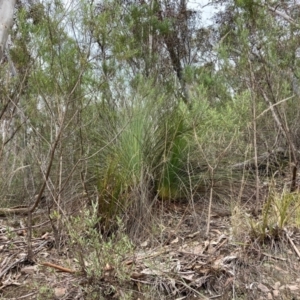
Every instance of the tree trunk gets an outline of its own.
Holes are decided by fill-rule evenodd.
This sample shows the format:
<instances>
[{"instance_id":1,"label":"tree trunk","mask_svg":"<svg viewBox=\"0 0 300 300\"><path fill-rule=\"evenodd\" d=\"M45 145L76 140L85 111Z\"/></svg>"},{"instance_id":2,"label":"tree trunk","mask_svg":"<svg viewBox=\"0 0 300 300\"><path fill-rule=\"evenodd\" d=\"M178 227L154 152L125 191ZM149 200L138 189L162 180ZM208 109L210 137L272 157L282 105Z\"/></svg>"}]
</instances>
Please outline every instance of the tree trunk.
<instances>
[{"instance_id":1,"label":"tree trunk","mask_svg":"<svg viewBox=\"0 0 300 300\"><path fill-rule=\"evenodd\" d=\"M5 50L7 40L9 32L13 24L13 19L14 9L16 2L16 0L0 0L0 62L3 57Z\"/></svg>"}]
</instances>

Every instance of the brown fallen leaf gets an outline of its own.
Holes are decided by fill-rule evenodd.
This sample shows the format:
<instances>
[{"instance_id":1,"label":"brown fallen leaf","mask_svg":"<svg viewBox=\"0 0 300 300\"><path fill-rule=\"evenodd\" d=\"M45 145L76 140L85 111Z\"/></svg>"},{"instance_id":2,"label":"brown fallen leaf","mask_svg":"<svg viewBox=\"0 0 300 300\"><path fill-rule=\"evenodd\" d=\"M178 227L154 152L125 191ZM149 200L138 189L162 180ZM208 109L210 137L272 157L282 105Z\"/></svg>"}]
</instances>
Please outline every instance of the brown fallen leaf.
<instances>
[{"instance_id":1,"label":"brown fallen leaf","mask_svg":"<svg viewBox=\"0 0 300 300\"><path fill-rule=\"evenodd\" d=\"M37 272L37 267L36 265L34 266L28 266L24 267L21 269L21 273L26 274L35 274L33 273Z\"/></svg>"},{"instance_id":2,"label":"brown fallen leaf","mask_svg":"<svg viewBox=\"0 0 300 300\"><path fill-rule=\"evenodd\" d=\"M49 232L47 232L43 235L42 235L41 239L46 239L44 240L49 239L50 235Z\"/></svg>"},{"instance_id":3,"label":"brown fallen leaf","mask_svg":"<svg viewBox=\"0 0 300 300\"><path fill-rule=\"evenodd\" d=\"M170 244L173 244L178 243L179 239L177 236L175 239L170 242Z\"/></svg>"},{"instance_id":4,"label":"brown fallen leaf","mask_svg":"<svg viewBox=\"0 0 300 300\"><path fill-rule=\"evenodd\" d=\"M261 291L265 293L266 293L270 292L269 288L266 286L260 283L261 284L258 284L257 288Z\"/></svg>"},{"instance_id":5,"label":"brown fallen leaf","mask_svg":"<svg viewBox=\"0 0 300 300\"><path fill-rule=\"evenodd\" d=\"M139 279L146 276L145 275L145 274L140 273L136 272L133 272L130 277L133 279Z\"/></svg>"},{"instance_id":6,"label":"brown fallen leaf","mask_svg":"<svg viewBox=\"0 0 300 300\"><path fill-rule=\"evenodd\" d=\"M286 287L292 291L298 290L299 288L299 286L295 285L286 285Z\"/></svg>"},{"instance_id":7,"label":"brown fallen leaf","mask_svg":"<svg viewBox=\"0 0 300 300\"><path fill-rule=\"evenodd\" d=\"M199 232L201 231L197 231L193 233L186 236L188 238L192 238L201 233Z\"/></svg>"},{"instance_id":8,"label":"brown fallen leaf","mask_svg":"<svg viewBox=\"0 0 300 300\"><path fill-rule=\"evenodd\" d=\"M268 300L272 300L273 298L272 294L269 292L267 296L267 298Z\"/></svg>"},{"instance_id":9,"label":"brown fallen leaf","mask_svg":"<svg viewBox=\"0 0 300 300\"><path fill-rule=\"evenodd\" d=\"M226 287L234 281L234 277L231 277L227 278L227 279L224 285Z\"/></svg>"},{"instance_id":10,"label":"brown fallen leaf","mask_svg":"<svg viewBox=\"0 0 300 300\"><path fill-rule=\"evenodd\" d=\"M275 290L278 290L281 285L282 284L278 281L277 281L272 288Z\"/></svg>"},{"instance_id":11,"label":"brown fallen leaf","mask_svg":"<svg viewBox=\"0 0 300 300\"><path fill-rule=\"evenodd\" d=\"M114 270L114 267L107 263L106 264L104 268L104 271L110 271Z\"/></svg>"},{"instance_id":12,"label":"brown fallen leaf","mask_svg":"<svg viewBox=\"0 0 300 300\"><path fill-rule=\"evenodd\" d=\"M189 274L191 275L183 275L180 277L186 280L191 282L193 280L194 274Z\"/></svg>"},{"instance_id":13,"label":"brown fallen leaf","mask_svg":"<svg viewBox=\"0 0 300 300\"><path fill-rule=\"evenodd\" d=\"M149 242L149 240L147 240L140 244L141 247L144 248L148 246Z\"/></svg>"},{"instance_id":14,"label":"brown fallen leaf","mask_svg":"<svg viewBox=\"0 0 300 300\"><path fill-rule=\"evenodd\" d=\"M288 274L288 271L284 270L276 265L274 265L274 269L275 269L282 273L287 274Z\"/></svg>"},{"instance_id":15,"label":"brown fallen leaf","mask_svg":"<svg viewBox=\"0 0 300 300\"><path fill-rule=\"evenodd\" d=\"M195 254L199 254L197 255L203 254L204 250L202 245L198 245L196 246L192 249L192 253Z\"/></svg>"},{"instance_id":16,"label":"brown fallen leaf","mask_svg":"<svg viewBox=\"0 0 300 300\"><path fill-rule=\"evenodd\" d=\"M54 291L54 293L57 298L60 298L64 296L66 292L66 288L55 288Z\"/></svg>"},{"instance_id":17,"label":"brown fallen leaf","mask_svg":"<svg viewBox=\"0 0 300 300\"><path fill-rule=\"evenodd\" d=\"M286 285L282 285L279 289L279 290L283 290L286 289Z\"/></svg>"}]
</instances>

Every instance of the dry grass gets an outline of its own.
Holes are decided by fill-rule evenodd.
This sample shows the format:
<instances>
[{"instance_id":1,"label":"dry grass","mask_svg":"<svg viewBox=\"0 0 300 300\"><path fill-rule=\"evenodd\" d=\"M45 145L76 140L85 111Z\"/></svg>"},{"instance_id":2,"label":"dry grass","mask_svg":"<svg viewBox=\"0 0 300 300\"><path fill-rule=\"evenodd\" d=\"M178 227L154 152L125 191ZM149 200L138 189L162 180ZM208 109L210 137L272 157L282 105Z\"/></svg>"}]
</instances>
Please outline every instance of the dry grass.
<instances>
[{"instance_id":1,"label":"dry grass","mask_svg":"<svg viewBox=\"0 0 300 300\"><path fill-rule=\"evenodd\" d=\"M93 207L89 214L77 213L71 226L65 228L64 243L60 245L59 251L53 248L55 240L50 226L33 230L33 249L35 253L33 266L22 260L15 267L11 267L18 257L26 256L26 228L20 230L20 222L12 223L10 219L1 219L1 271L7 270L2 274L1 297L19 299L27 294L29 299L175 299L210 299L216 297L220 299L297 299L300 295L300 283L298 277L300 266L298 252L300 245L300 231L298 227L298 194L279 193L279 187L262 188L262 199L259 216L253 216L255 201L243 201L244 196L253 194L253 187L249 184L227 187L231 192L226 194L217 189L213 192L214 198L210 212L208 208L209 194L200 194L195 191L189 200L146 202L151 198L145 185L151 183L151 179L143 178L144 184L130 191L132 206L122 220L127 221L126 231L123 223L118 224L119 232L103 239L94 226L97 222L97 207ZM76 273L62 273L55 269L43 265L46 261L76 271ZM46 212L36 221L41 224L48 217ZM128 234L133 237L133 249L128 239ZM66 214L63 224L67 224L69 218ZM209 231L207 235L207 222L209 222Z\"/></svg>"}]
</instances>

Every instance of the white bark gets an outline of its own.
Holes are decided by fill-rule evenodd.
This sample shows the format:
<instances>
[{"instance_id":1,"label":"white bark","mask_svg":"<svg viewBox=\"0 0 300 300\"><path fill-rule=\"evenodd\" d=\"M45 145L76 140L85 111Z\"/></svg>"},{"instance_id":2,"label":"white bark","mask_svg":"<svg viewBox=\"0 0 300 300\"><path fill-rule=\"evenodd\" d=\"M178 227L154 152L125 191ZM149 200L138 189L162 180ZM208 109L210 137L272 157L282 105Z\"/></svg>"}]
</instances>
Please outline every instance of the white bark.
<instances>
[{"instance_id":1,"label":"white bark","mask_svg":"<svg viewBox=\"0 0 300 300\"><path fill-rule=\"evenodd\" d=\"M0 0L0 60L2 59L5 49L8 36L10 30L13 24L13 18L15 3L16 5L16 0Z\"/></svg>"}]
</instances>

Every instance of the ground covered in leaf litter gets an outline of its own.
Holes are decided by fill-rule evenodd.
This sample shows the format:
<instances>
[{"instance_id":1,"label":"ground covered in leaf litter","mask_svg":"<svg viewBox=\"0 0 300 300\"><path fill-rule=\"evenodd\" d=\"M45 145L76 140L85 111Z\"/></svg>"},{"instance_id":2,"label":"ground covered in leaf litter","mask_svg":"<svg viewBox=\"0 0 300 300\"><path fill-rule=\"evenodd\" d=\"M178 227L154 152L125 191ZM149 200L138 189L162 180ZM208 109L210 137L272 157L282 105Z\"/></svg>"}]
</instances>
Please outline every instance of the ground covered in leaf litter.
<instances>
[{"instance_id":1,"label":"ground covered in leaf litter","mask_svg":"<svg viewBox=\"0 0 300 300\"><path fill-rule=\"evenodd\" d=\"M275 239L268 240L263 243L250 237L244 217L237 212L228 210L228 206L214 205L211 212L209 232L207 236L207 203L203 202L189 206L185 203L171 204L160 209L162 217L160 226L161 230L153 244L153 237L141 242L136 248L134 255L130 254L122 261L127 269L127 279L121 281L116 275L115 268L108 263L99 282L91 284L76 269L74 258L70 256L67 246L61 248L59 254L54 247L54 239L50 231L43 230L41 225L32 240L33 261L27 261L27 227L22 227L20 221L15 222L10 218L0 218L0 299L197 299L300 299L300 264L299 260L300 242L300 233L298 229L287 228Z\"/></svg>"}]
</instances>

